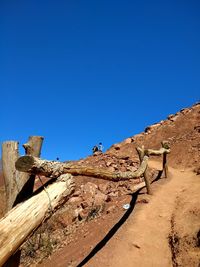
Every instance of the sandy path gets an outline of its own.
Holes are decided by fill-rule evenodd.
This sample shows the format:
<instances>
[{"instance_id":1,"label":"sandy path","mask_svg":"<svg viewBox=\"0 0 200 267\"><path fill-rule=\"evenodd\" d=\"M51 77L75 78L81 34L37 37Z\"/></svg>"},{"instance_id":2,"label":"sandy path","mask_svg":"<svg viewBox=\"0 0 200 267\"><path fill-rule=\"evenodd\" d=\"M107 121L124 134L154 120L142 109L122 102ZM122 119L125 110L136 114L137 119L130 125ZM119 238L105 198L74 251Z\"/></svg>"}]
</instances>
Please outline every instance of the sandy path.
<instances>
[{"instance_id":1,"label":"sandy path","mask_svg":"<svg viewBox=\"0 0 200 267\"><path fill-rule=\"evenodd\" d=\"M171 230L171 217L174 210L177 197L194 182L196 182L196 175L189 171L183 171L169 168L171 176L165 184L156 185L156 189L150 199L149 203L143 206L143 208L138 211L135 217L134 211L126 222L106 245L103 249L96 254L85 266L92 267L99 267L103 266L112 267L131 267L136 266L143 267L153 267L160 266L165 267L172 266L172 260L171 251L168 242L168 237ZM150 163L152 167L159 169L161 168L159 163L151 161Z\"/></svg>"}]
</instances>

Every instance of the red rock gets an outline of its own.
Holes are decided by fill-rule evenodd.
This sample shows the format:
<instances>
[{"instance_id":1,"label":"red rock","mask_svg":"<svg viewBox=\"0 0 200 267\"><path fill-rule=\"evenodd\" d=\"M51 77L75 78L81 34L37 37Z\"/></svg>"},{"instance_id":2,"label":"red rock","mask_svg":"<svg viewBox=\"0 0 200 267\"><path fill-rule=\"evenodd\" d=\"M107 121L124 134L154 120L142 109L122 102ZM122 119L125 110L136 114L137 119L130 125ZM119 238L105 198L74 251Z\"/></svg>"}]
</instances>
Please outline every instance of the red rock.
<instances>
[{"instance_id":1,"label":"red rock","mask_svg":"<svg viewBox=\"0 0 200 267\"><path fill-rule=\"evenodd\" d=\"M94 200L94 205L98 206L102 206L104 204L108 197L106 197L108 196L102 193L102 192L98 190L96 193Z\"/></svg>"},{"instance_id":2,"label":"red rock","mask_svg":"<svg viewBox=\"0 0 200 267\"><path fill-rule=\"evenodd\" d=\"M99 189L102 193L107 194L108 192L109 186L109 182L104 182L106 183L103 183L99 185Z\"/></svg>"},{"instance_id":3,"label":"red rock","mask_svg":"<svg viewBox=\"0 0 200 267\"><path fill-rule=\"evenodd\" d=\"M132 138L127 138L126 140L125 138L124 144L128 144L132 143Z\"/></svg>"},{"instance_id":4,"label":"red rock","mask_svg":"<svg viewBox=\"0 0 200 267\"><path fill-rule=\"evenodd\" d=\"M116 206L113 205L109 207L108 208L106 211L106 213L110 213L114 211L116 207Z\"/></svg>"},{"instance_id":5,"label":"red rock","mask_svg":"<svg viewBox=\"0 0 200 267\"><path fill-rule=\"evenodd\" d=\"M82 200L82 198L77 196L78 197L72 197L67 201L70 203L74 203L83 201Z\"/></svg>"}]
</instances>

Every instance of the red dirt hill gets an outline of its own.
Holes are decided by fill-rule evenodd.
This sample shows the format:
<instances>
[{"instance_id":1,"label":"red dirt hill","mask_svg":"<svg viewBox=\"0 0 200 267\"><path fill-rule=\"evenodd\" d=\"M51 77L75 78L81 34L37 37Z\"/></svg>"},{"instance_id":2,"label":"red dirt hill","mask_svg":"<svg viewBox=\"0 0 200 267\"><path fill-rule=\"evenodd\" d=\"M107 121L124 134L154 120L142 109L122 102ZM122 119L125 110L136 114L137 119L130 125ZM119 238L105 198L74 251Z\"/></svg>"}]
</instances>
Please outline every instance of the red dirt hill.
<instances>
[{"instance_id":1,"label":"red dirt hill","mask_svg":"<svg viewBox=\"0 0 200 267\"><path fill-rule=\"evenodd\" d=\"M200 227L197 218L200 222L200 208L196 207L200 201L196 198L199 188L199 177L190 170L194 170L199 174L200 150L200 104L198 103L173 115L169 115L167 119L146 128L143 133L128 138L120 143L114 145L105 153L100 153L79 161L79 164L86 164L110 169L112 171L118 170L122 171L135 170L138 166L139 162L135 147L143 145L147 148L159 149L161 141L166 140L170 142L171 152L168 158L171 171L174 177L168 180L162 179L152 184L153 196L148 196L145 189L136 194L131 194L133 185L139 182L141 178L130 181L115 183L98 179L81 176L76 178L76 189L71 199L56 212L36 232L23 246L21 266L56 266L68 266L72 267L79 266L97 267L106 266L133 266L125 259L138 260L134 266L171 266L173 265L162 265L160 261L165 253L172 256L168 262L172 261L174 266L185 266L197 267L198 251L198 235ZM158 248L149 251L150 255L155 255L151 258L158 261L158 265L142 265L146 250L150 246L141 240L137 244L129 233L131 227L140 236L140 230L144 231L148 225L146 241L154 239L155 243L158 236L158 244L162 241L163 235L155 235L154 230L159 232L163 228L168 234L163 241L164 247L169 250L168 239L170 244L171 252L163 249L159 256ZM152 168L149 173L152 181L157 177L158 171ZM122 206L130 202L130 207L127 211ZM158 166L156 157L151 166ZM181 188L177 186L183 177L183 184ZM185 205L184 200L190 196L190 201ZM192 192L188 187L189 183L193 183ZM160 217L162 219L162 226L159 230ZM184 228L184 238L180 235L183 233L181 226ZM182 213L185 206L185 213L182 220ZM151 217L146 221L146 214ZM189 259L185 254L192 255ZM131 248L126 246L131 242ZM150 224L143 223L149 220ZM41 181L36 181L38 186ZM190 225L190 231L186 231ZM196 223L191 225L192 221Z\"/></svg>"},{"instance_id":2,"label":"red dirt hill","mask_svg":"<svg viewBox=\"0 0 200 267\"><path fill-rule=\"evenodd\" d=\"M174 167L191 168L199 167L200 157L200 103L198 103L189 108L185 108L175 114L169 115L167 119L154 124L145 128L144 132L140 134L128 138L120 143L114 145L105 153L112 154L119 156L125 155L130 156L137 156L135 148L138 146L144 145L147 148L152 148L156 149L160 147L160 143L164 140L168 140L171 145L171 152L169 156L169 164Z\"/></svg>"}]
</instances>

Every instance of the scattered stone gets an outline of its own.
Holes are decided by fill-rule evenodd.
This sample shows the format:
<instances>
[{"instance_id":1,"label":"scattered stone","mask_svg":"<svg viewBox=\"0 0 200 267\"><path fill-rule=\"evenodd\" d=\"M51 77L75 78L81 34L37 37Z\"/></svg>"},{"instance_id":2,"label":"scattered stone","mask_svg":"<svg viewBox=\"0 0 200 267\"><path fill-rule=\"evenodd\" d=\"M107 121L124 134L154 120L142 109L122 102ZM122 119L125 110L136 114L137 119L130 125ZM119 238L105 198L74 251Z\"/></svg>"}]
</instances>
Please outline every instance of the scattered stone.
<instances>
[{"instance_id":1,"label":"scattered stone","mask_svg":"<svg viewBox=\"0 0 200 267\"><path fill-rule=\"evenodd\" d=\"M138 200L137 203L142 203L146 204L149 203L149 200L145 199L140 199L142 200Z\"/></svg>"},{"instance_id":2,"label":"scattered stone","mask_svg":"<svg viewBox=\"0 0 200 267\"><path fill-rule=\"evenodd\" d=\"M141 248L138 244L134 243L132 243L133 246L139 249Z\"/></svg>"},{"instance_id":3,"label":"scattered stone","mask_svg":"<svg viewBox=\"0 0 200 267\"><path fill-rule=\"evenodd\" d=\"M103 183L99 185L99 189L102 193L107 194L109 189L109 182L104 182L106 183Z\"/></svg>"},{"instance_id":4,"label":"scattered stone","mask_svg":"<svg viewBox=\"0 0 200 267\"><path fill-rule=\"evenodd\" d=\"M88 211L83 209L81 210L80 211L78 217L79 220L83 220L87 218L88 216Z\"/></svg>"},{"instance_id":5,"label":"scattered stone","mask_svg":"<svg viewBox=\"0 0 200 267\"><path fill-rule=\"evenodd\" d=\"M151 127L149 126L147 126L144 131L146 133L150 133Z\"/></svg>"},{"instance_id":6,"label":"scattered stone","mask_svg":"<svg viewBox=\"0 0 200 267\"><path fill-rule=\"evenodd\" d=\"M118 191L114 191L116 192L110 192L109 195L111 197L118 197L119 195Z\"/></svg>"},{"instance_id":7,"label":"scattered stone","mask_svg":"<svg viewBox=\"0 0 200 267\"><path fill-rule=\"evenodd\" d=\"M133 142L133 139L132 138L128 138L124 140L124 144L129 144Z\"/></svg>"},{"instance_id":8,"label":"scattered stone","mask_svg":"<svg viewBox=\"0 0 200 267\"><path fill-rule=\"evenodd\" d=\"M73 196L75 197L71 197L68 201L70 203L75 203L83 201L82 200L82 198L78 196Z\"/></svg>"},{"instance_id":9,"label":"scattered stone","mask_svg":"<svg viewBox=\"0 0 200 267\"><path fill-rule=\"evenodd\" d=\"M101 206L105 203L108 197L108 196L104 194L100 191L98 190L96 193L94 200L94 205Z\"/></svg>"},{"instance_id":10,"label":"scattered stone","mask_svg":"<svg viewBox=\"0 0 200 267\"><path fill-rule=\"evenodd\" d=\"M111 172L113 172L119 168L111 166L107 168L109 169L108 170Z\"/></svg>"},{"instance_id":11,"label":"scattered stone","mask_svg":"<svg viewBox=\"0 0 200 267\"><path fill-rule=\"evenodd\" d=\"M113 205L109 207L106 211L107 214L113 212L115 210L116 206Z\"/></svg>"},{"instance_id":12,"label":"scattered stone","mask_svg":"<svg viewBox=\"0 0 200 267\"><path fill-rule=\"evenodd\" d=\"M110 161L106 162L106 166L109 167L109 166L113 164L111 163L113 162Z\"/></svg>"},{"instance_id":13,"label":"scattered stone","mask_svg":"<svg viewBox=\"0 0 200 267\"><path fill-rule=\"evenodd\" d=\"M124 162L130 158L130 156L126 155L122 155L118 158L125 161L122 162Z\"/></svg>"},{"instance_id":14,"label":"scattered stone","mask_svg":"<svg viewBox=\"0 0 200 267\"><path fill-rule=\"evenodd\" d=\"M116 150L120 150L121 146L119 144L115 144L114 146L113 144L113 148Z\"/></svg>"},{"instance_id":15,"label":"scattered stone","mask_svg":"<svg viewBox=\"0 0 200 267\"><path fill-rule=\"evenodd\" d=\"M178 116L178 114L174 114L176 115L172 114L168 116L167 119L173 122L177 120Z\"/></svg>"},{"instance_id":16,"label":"scattered stone","mask_svg":"<svg viewBox=\"0 0 200 267\"><path fill-rule=\"evenodd\" d=\"M196 130L199 134L200 132L200 125L196 126L194 128L195 132Z\"/></svg>"}]
</instances>

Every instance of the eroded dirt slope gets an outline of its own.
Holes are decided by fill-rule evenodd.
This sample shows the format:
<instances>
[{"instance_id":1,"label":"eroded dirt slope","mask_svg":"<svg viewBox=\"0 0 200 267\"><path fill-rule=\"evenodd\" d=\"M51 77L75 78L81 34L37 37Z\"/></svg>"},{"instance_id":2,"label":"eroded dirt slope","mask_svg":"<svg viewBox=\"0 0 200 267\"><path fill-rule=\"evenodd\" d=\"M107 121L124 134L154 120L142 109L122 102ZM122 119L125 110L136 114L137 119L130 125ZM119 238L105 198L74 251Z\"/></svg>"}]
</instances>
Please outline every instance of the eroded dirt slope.
<instances>
[{"instance_id":1,"label":"eroded dirt slope","mask_svg":"<svg viewBox=\"0 0 200 267\"><path fill-rule=\"evenodd\" d=\"M149 203L139 210L136 214L132 214L127 221L119 230L117 233L102 250L93 257L85 266L91 267L110 266L108 267L139 266L144 267L155 266L164 266L168 267L173 266L189 266L198 267L200 263L200 246L199 242L200 218L200 199L199 195L200 189L200 178L191 171L181 171L176 169L170 168L171 178L162 185L158 186L151 197ZM154 167L158 166L157 163L153 162Z\"/></svg>"},{"instance_id":2,"label":"eroded dirt slope","mask_svg":"<svg viewBox=\"0 0 200 267\"><path fill-rule=\"evenodd\" d=\"M114 145L106 152L109 153L114 154L119 156L123 155L132 156L136 155L135 147L143 145L147 148L159 148L161 141L166 140L170 141L171 147L171 152L169 156L169 162L171 166L181 168L196 168L200 167L199 163L200 161L200 104L198 103L190 108L186 108L175 114L168 115L168 119L154 124L154 125L146 127L143 133L128 138L122 142Z\"/></svg>"},{"instance_id":3,"label":"eroded dirt slope","mask_svg":"<svg viewBox=\"0 0 200 267\"><path fill-rule=\"evenodd\" d=\"M62 267L89 266L93 267L108 266L133 266L133 262L137 266L185 266L198 267L197 260L199 249L198 235L200 227L198 223L200 219L199 212L199 192L200 176L197 175L200 161L200 105L196 104L192 107L181 111L174 115L170 115L166 121L162 121L154 125L147 127L143 133L129 138L118 144L113 145L106 153L94 155L80 161L78 163L107 168L111 171L128 171L137 169L139 163L135 148L143 144L147 148L160 148L160 142L167 139L171 145L171 153L169 157L169 165L176 168L171 168L171 178L157 180L152 185L154 195L149 197L144 189L132 195L132 187L144 178L139 178L129 182L122 182L114 183L84 176L76 177L76 190L70 201L64 205L46 222L36 232L23 246L21 266L58 266ZM150 180L155 180L159 173L152 168L149 172ZM157 161L162 161L156 157L152 163L152 167L159 168ZM35 188L41 185L41 181L37 179ZM130 203L130 208L126 211L123 206ZM43 181L48 180L41 177ZM195 168L196 173L192 172Z\"/></svg>"}]
</instances>

